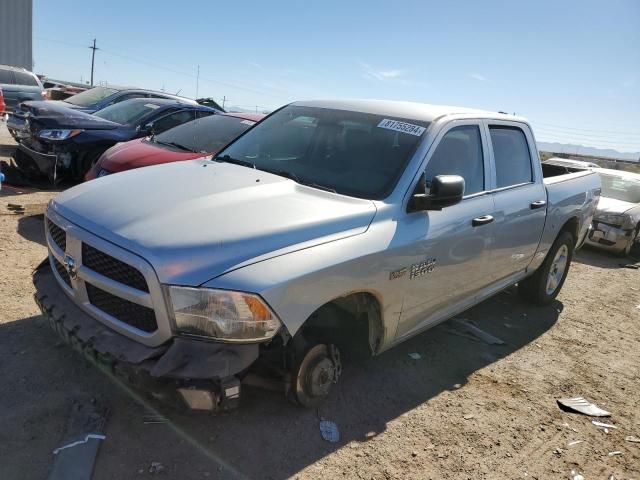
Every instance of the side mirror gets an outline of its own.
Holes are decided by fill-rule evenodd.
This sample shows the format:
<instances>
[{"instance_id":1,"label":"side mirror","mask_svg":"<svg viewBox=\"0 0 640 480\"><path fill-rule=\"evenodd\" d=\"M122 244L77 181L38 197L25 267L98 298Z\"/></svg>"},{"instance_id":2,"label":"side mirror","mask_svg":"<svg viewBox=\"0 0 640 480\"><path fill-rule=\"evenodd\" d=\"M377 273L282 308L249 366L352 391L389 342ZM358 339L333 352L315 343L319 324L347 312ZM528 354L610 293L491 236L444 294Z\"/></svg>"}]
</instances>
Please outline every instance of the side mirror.
<instances>
[{"instance_id":1,"label":"side mirror","mask_svg":"<svg viewBox=\"0 0 640 480\"><path fill-rule=\"evenodd\" d=\"M146 135L154 135L155 131L153 121L142 126L139 126L138 129L139 132Z\"/></svg>"},{"instance_id":2,"label":"side mirror","mask_svg":"<svg viewBox=\"0 0 640 480\"><path fill-rule=\"evenodd\" d=\"M430 193L414 193L410 201L409 206L409 211L438 210L442 210L442 208L457 204L462 200L464 194L465 182L461 176L457 175L438 175L431 180Z\"/></svg>"}]
</instances>

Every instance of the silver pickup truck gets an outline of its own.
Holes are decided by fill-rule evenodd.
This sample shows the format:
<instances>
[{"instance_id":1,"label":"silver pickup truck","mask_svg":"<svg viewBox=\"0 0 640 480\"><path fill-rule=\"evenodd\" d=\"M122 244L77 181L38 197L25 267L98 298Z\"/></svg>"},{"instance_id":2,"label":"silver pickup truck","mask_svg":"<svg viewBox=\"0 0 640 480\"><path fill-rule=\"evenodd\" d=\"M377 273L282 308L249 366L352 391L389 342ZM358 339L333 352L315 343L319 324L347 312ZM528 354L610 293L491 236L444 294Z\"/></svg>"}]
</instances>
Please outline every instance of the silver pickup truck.
<instances>
[{"instance_id":1,"label":"silver pickup truck","mask_svg":"<svg viewBox=\"0 0 640 480\"><path fill-rule=\"evenodd\" d=\"M386 101L313 101L292 103L276 111L225 148L216 157L141 169L87 182L56 196L47 207L45 228L50 257L35 271L36 301L58 334L98 364L131 382L152 390L161 385L197 409L226 409L237 405L243 378L278 378L290 399L308 407L323 400L340 375L343 356L365 352L376 355L517 283L525 298L543 305L554 300L563 285L574 251L585 240L600 191L600 178L590 171L541 166L532 130L525 119L505 114L450 107Z\"/></svg>"}]
</instances>

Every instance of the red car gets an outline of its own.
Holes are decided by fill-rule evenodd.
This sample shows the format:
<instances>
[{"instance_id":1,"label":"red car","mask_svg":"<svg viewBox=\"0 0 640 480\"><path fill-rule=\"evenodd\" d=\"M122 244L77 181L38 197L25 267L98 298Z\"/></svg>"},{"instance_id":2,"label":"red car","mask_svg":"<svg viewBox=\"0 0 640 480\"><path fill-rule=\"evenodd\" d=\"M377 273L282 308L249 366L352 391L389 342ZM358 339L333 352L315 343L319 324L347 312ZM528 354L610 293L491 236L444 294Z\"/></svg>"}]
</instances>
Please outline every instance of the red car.
<instances>
[{"instance_id":1,"label":"red car","mask_svg":"<svg viewBox=\"0 0 640 480\"><path fill-rule=\"evenodd\" d=\"M85 181L111 174L141 167L194 159L215 153L264 117L264 114L238 113L224 113L202 118L183 124L159 134L118 144L107 150L85 176Z\"/></svg>"},{"instance_id":2,"label":"red car","mask_svg":"<svg viewBox=\"0 0 640 480\"><path fill-rule=\"evenodd\" d=\"M0 116L4 115L6 107L6 105L4 99L2 88L0 86Z\"/></svg>"}]
</instances>

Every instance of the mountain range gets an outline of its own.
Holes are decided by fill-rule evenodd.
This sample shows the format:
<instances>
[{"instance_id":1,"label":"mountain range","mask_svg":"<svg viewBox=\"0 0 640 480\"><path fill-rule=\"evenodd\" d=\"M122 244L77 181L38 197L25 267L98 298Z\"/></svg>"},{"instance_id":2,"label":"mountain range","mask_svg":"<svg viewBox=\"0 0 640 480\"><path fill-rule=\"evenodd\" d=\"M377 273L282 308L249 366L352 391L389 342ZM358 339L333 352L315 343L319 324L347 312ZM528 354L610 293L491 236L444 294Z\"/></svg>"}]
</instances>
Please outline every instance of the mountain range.
<instances>
[{"instance_id":1,"label":"mountain range","mask_svg":"<svg viewBox=\"0 0 640 480\"><path fill-rule=\"evenodd\" d=\"M640 161L640 152L622 152L612 149L603 149L581 145L571 144L566 144L555 142L554 143L537 141L538 150L542 151L555 153L578 154L584 156L603 157L631 161Z\"/></svg>"}]
</instances>

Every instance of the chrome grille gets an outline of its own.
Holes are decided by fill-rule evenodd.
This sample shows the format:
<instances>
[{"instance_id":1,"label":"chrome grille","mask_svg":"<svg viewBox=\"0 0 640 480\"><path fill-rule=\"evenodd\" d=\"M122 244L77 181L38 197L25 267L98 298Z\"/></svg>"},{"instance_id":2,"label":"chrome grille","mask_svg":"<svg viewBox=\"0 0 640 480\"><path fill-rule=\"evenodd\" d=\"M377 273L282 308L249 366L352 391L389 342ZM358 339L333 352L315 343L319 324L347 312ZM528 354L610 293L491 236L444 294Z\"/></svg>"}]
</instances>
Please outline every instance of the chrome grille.
<instances>
[{"instance_id":1,"label":"chrome grille","mask_svg":"<svg viewBox=\"0 0 640 480\"><path fill-rule=\"evenodd\" d=\"M63 230L54 223L47 219L46 224L50 235L57 246L64 252L66 249L66 234L64 230Z\"/></svg>"},{"instance_id":2,"label":"chrome grille","mask_svg":"<svg viewBox=\"0 0 640 480\"><path fill-rule=\"evenodd\" d=\"M87 293L90 303L100 310L125 323L133 327L146 332L154 332L157 328L157 323L154 310L137 304L111 294L87 282L86 287Z\"/></svg>"},{"instance_id":3,"label":"chrome grille","mask_svg":"<svg viewBox=\"0 0 640 480\"><path fill-rule=\"evenodd\" d=\"M82 247L82 261L83 265L100 274L115 281L144 292L149 292L148 286L144 277L137 269L83 242Z\"/></svg>"}]
</instances>

